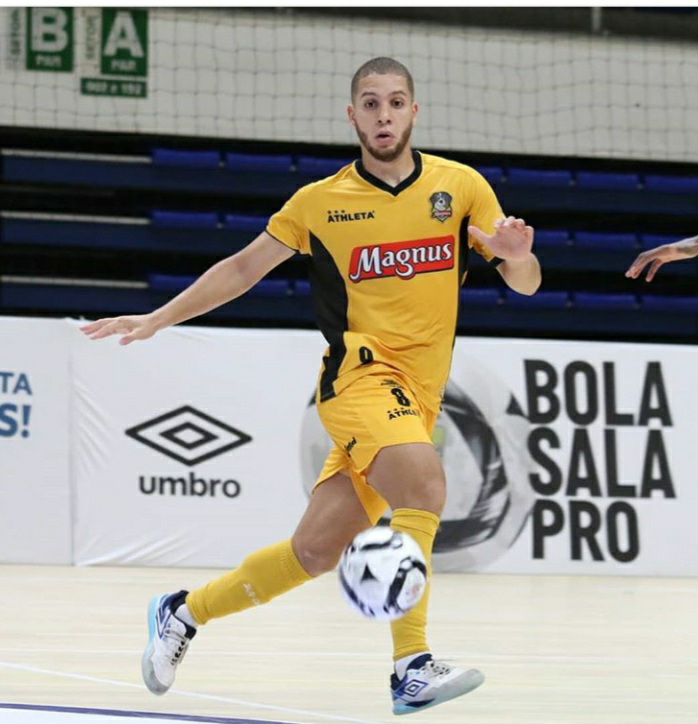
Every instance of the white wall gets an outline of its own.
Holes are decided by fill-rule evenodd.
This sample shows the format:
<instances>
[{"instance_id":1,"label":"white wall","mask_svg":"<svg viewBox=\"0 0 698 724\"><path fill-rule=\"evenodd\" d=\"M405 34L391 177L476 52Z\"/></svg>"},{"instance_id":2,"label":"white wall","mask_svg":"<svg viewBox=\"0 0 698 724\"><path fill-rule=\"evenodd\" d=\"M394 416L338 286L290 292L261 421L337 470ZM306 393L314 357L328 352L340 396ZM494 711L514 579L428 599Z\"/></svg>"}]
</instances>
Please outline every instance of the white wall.
<instances>
[{"instance_id":1,"label":"white wall","mask_svg":"<svg viewBox=\"0 0 698 724\"><path fill-rule=\"evenodd\" d=\"M350 76L359 65L375 55L391 55L406 63L413 71L422 108L415 138L422 147L478 151L698 161L695 119L698 108L698 44L477 29L466 29L360 20L330 20L235 11L160 9L150 10L148 96L144 99L87 97L79 94L79 80L96 72L85 59L85 14L96 10L76 9L76 70L72 73L29 72L14 69L6 61L0 73L0 124L212 136L229 138L348 143L354 140L345 118ZM8 34L10 9L1 9L0 33Z\"/></svg>"}]
</instances>

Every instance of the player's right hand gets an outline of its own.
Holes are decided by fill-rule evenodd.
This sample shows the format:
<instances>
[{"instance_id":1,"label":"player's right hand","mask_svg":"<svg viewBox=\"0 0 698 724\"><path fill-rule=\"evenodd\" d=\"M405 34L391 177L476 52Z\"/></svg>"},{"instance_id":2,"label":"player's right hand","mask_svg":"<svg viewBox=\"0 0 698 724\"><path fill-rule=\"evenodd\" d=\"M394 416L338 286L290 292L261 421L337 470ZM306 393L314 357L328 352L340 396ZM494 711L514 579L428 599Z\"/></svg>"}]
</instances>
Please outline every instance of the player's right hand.
<instances>
[{"instance_id":1,"label":"player's right hand","mask_svg":"<svg viewBox=\"0 0 698 724\"><path fill-rule=\"evenodd\" d=\"M119 344L127 345L134 341L147 339L151 337L158 331L158 327L150 314L145 315L123 316L112 318L104 318L81 326L80 330L91 339L99 339L114 335L122 335Z\"/></svg>"}]
</instances>

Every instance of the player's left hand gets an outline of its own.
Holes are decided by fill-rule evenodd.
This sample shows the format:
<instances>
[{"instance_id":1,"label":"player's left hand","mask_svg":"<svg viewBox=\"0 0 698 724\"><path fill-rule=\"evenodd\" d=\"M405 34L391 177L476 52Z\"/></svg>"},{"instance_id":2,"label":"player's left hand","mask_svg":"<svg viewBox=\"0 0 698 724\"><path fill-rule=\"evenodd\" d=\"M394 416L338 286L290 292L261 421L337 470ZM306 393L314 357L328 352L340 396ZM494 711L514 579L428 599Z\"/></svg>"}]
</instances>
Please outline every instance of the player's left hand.
<instances>
[{"instance_id":1,"label":"player's left hand","mask_svg":"<svg viewBox=\"0 0 698 724\"><path fill-rule=\"evenodd\" d=\"M474 226L468 226L468 232L486 246L498 258L509 261L524 261L531 253L533 243L534 231L532 227L527 225L522 219L510 216L505 219L498 219L495 223L495 232L491 236Z\"/></svg>"}]
</instances>

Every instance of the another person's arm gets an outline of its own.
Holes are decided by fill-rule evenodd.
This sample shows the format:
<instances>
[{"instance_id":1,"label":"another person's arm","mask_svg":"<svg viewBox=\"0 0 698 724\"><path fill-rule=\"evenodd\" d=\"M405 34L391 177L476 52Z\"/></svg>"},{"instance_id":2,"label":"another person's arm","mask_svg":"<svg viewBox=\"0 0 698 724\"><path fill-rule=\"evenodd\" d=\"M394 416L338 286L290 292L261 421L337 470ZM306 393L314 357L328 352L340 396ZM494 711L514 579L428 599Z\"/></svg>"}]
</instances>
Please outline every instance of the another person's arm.
<instances>
[{"instance_id":1,"label":"another person's arm","mask_svg":"<svg viewBox=\"0 0 698 724\"><path fill-rule=\"evenodd\" d=\"M639 277L649 264L646 276L646 282L651 281L660 267L665 263L698 256L698 236L663 245L650 250L640 253L625 272L625 276L634 279Z\"/></svg>"},{"instance_id":2,"label":"another person's arm","mask_svg":"<svg viewBox=\"0 0 698 724\"><path fill-rule=\"evenodd\" d=\"M213 265L190 286L164 305L149 314L99 319L80 328L90 339L99 339L116 334L121 335L120 344L125 345L137 340L144 340L154 335L159 330L203 314L242 295L274 268L294 254L294 250L278 241L265 231L241 251Z\"/></svg>"}]
</instances>

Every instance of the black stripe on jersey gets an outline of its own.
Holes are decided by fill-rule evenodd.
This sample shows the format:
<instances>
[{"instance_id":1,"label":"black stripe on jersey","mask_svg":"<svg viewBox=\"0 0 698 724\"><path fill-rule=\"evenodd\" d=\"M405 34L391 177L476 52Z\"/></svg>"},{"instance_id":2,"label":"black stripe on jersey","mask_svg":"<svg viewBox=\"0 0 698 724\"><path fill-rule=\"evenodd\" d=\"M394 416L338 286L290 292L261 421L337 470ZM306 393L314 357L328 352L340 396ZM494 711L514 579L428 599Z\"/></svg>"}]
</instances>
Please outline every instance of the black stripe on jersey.
<instances>
[{"instance_id":1,"label":"black stripe on jersey","mask_svg":"<svg viewBox=\"0 0 698 724\"><path fill-rule=\"evenodd\" d=\"M345 283L333 257L318 238L310 232L311 263L309 273L314 310L318 327L329 344L329 356L324 358L324 368L320 381L320 400L324 401L335 396L333 384L337 377L346 353L343 333L348 330L348 297Z\"/></svg>"},{"instance_id":2,"label":"black stripe on jersey","mask_svg":"<svg viewBox=\"0 0 698 724\"><path fill-rule=\"evenodd\" d=\"M459 284L463 285L464 280L464 276L469 267L469 262L470 248L468 242L468 228L470 220L470 216L467 216L462 219L459 229L459 276L458 274Z\"/></svg>"},{"instance_id":3,"label":"black stripe on jersey","mask_svg":"<svg viewBox=\"0 0 698 724\"><path fill-rule=\"evenodd\" d=\"M356 160L355 165L358 175L372 185L379 189L387 192L394 196L396 196L415 182L421 174L422 170L422 159L420 153L413 149L412 155L415 167L412 173L395 187L389 185L366 170L361 160Z\"/></svg>"},{"instance_id":4,"label":"black stripe on jersey","mask_svg":"<svg viewBox=\"0 0 698 724\"><path fill-rule=\"evenodd\" d=\"M461 223L459 230L459 275L460 285L464 282L463 276L468 271L469 263L470 248L468 242L468 228L470 220L470 216L465 216ZM488 262L496 267L505 260L495 256Z\"/></svg>"}]
</instances>

